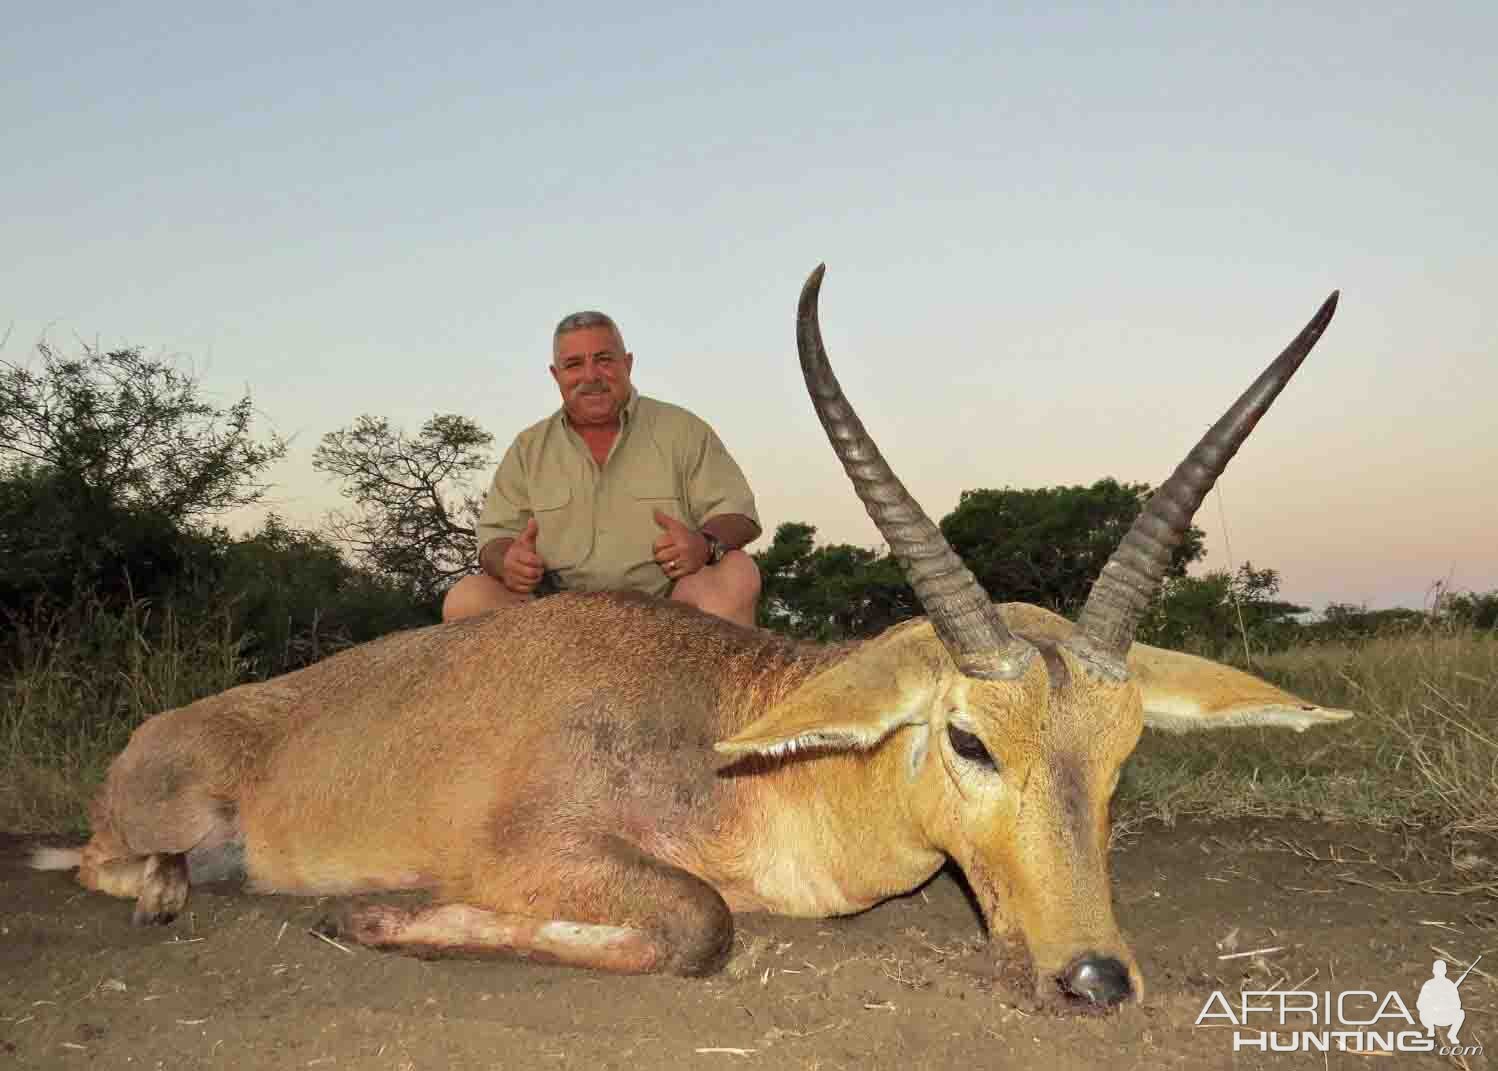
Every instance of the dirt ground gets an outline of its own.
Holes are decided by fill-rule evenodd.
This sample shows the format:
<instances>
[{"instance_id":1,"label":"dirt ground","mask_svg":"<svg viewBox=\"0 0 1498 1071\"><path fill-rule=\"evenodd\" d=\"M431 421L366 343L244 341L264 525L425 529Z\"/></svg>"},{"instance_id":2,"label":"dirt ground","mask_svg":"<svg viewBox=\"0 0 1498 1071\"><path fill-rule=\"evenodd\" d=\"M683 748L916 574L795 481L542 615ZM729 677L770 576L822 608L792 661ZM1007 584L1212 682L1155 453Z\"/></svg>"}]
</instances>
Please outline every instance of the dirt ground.
<instances>
[{"instance_id":1,"label":"dirt ground","mask_svg":"<svg viewBox=\"0 0 1498 1071\"><path fill-rule=\"evenodd\" d=\"M1122 839L1113 860L1118 915L1150 986L1144 1002L1105 1017L1064 1019L1021 1011L998 996L979 921L957 877L945 872L920 891L853 918L813 921L740 916L735 958L712 979L620 978L510 961L425 961L335 946L309 932L329 906L322 901L250 896L229 888L194 889L187 914L167 929L134 929L127 902L82 892L68 874L31 872L20 865L21 839L0 841L0 1068L366 1068L399 1070L512 1068L732 1069L975 1068L1286 1068L1487 1066L1488 1055L1233 1052L1234 1029L1221 1017L1193 1025L1214 989L1237 1008L1241 989L1397 991L1410 1012L1438 954L1464 965L1479 954L1490 955L1460 986L1467 1015L1461 1043L1498 1045L1498 903L1458 891L1466 879L1416 837L1298 823L1260 822L1147 830Z\"/></svg>"}]
</instances>

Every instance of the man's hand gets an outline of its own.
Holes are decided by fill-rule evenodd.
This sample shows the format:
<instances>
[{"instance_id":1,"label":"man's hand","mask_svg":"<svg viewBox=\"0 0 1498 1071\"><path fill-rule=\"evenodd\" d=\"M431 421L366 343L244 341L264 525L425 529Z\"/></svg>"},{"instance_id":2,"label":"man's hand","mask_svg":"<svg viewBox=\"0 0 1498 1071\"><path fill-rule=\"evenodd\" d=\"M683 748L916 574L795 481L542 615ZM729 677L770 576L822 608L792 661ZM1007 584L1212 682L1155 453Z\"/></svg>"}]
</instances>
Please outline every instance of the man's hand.
<instances>
[{"instance_id":1,"label":"man's hand","mask_svg":"<svg viewBox=\"0 0 1498 1071\"><path fill-rule=\"evenodd\" d=\"M545 570L545 563L537 550L538 522L532 517L521 535L512 542L503 559L502 581L507 588L519 594L530 594L540 581Z\"/></svg>"},{"instance_id":2,"label":"man's hand","mask_svg":"<svg viewBox=\"0 0 1498 1071\"><path fill-rule=\"evenodd\" d=\"M706 564L709 554L707 542L701 533L695 531L656 508L653 521L664 531L653 543L654 557L664 572L671 580L676 581L696 573Z\"/></svg>"}]
</instances>

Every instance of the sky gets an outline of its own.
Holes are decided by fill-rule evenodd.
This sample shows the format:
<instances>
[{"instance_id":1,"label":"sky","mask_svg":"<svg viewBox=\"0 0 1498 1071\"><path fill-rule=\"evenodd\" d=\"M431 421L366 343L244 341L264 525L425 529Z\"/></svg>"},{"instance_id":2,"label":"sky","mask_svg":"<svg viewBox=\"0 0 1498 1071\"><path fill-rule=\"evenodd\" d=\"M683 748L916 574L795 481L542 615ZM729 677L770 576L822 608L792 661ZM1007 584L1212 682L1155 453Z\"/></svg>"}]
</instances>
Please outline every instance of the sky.
<instances>
[{"instance_id":1,"label":"sky","mask_svg":"<svg viewBox=\"0 0 1498 1071\"><path fill-rule=\"evenodd\" d=\"M686 406L714 425L753 484L767 535L783 521L814 523L822 540L872 546L881 542L826 443L801 384L792 333L797 295L809 270L824 261L823 334L843 386L897 472L935 519L951 511L963 489L1088 484L1104 476L1156 485L1335 288L1342 304L1327 334L1200 511L1210 568L1275 567L1285 596L1304 605L1424 606L1434 582L1481 591L1498 588L1498 301L1498 64L1498 5L1043 5L779 4L619 5L167 4L37 5L0 36L0 303L1 359L24 363L41 339L59 348L136 346L180 361L221 405L251 393L263 428L291 439L266 506L311 526L343 501L310 461L319 438L368 412L413 431L437 412L467 415L496 436L496 450L559 403L546 369L553 324L575 309L602 308L621 323L641 392Z\"/></svg>"}]
</instances>

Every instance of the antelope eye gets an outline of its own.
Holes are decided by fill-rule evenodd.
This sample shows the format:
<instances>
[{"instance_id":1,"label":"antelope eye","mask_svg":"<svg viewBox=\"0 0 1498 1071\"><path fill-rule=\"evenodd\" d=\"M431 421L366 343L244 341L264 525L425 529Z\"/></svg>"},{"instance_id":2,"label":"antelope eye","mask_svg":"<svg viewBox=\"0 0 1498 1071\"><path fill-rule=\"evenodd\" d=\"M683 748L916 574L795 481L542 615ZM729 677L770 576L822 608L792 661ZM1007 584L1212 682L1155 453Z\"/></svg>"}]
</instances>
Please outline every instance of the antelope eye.
<instances>
[{"instance_id":1,"label":"antelope eye","mask_svg":"<svg viewBox=\"0 0 1498 1071\"><path fill-rule=\"evenodd\" d=\"M992 769L997 769L997 764L979 737L974 734L953 726L948 726L949 740L954 751L961 759Z\"/></svg>"}]
</instances>

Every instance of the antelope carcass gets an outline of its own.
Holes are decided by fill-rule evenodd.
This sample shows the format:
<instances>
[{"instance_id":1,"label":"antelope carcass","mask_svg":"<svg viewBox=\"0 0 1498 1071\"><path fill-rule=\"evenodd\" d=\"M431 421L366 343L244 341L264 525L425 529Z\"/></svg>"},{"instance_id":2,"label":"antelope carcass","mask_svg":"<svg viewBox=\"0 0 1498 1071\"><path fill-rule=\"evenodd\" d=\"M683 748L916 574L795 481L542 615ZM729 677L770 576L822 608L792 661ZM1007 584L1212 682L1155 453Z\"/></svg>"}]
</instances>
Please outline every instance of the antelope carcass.
<instances>
[{"instance_id":1,"label":"antelope carcass","mask_svg":"<svg viewBox=\"0 0 1498 1071\"><path fill-rule=\"evenodd\" d=\"M136 901L135 922L167 922L182 910L191 884L240 874L257 891L319 896L428 888L434 901L415 911L377 903L346 911L337 924L343 936L369 946L431 955L495 952L620 972L710 973L728 956L737 910L817 917L855 912L920 885L949 859L962 868L980 905L1004 971L1030 999L1079 1008L1112 1006L1143 992L1137 964L1113 920L1107 860L1109 800L1146 723L1177 730L1260 724L1299 730L1352 715L1320 707L1231 668L1133 642L1133 632L1204 495L1331 320L1336 294L1153 495L1096 582L1076 623L1030 605L994 605L886 464L841 392L823 349L817 318L820 267L803 288L796 327L803 371L817 412L858 493L905 569L927 614L860 643L822 647L743 629L674 602L621 593L564 594L481 618L387 636L278 679L237 688L146 720L114 763L92 809L93 837L80 851L42 852L36 865L77 868L83 886Z\"/></svg>"}]
</instances>

